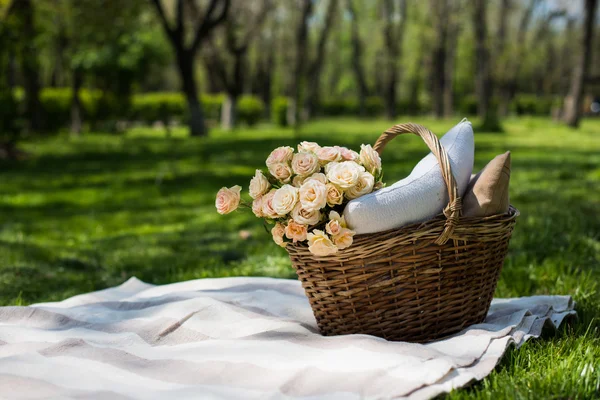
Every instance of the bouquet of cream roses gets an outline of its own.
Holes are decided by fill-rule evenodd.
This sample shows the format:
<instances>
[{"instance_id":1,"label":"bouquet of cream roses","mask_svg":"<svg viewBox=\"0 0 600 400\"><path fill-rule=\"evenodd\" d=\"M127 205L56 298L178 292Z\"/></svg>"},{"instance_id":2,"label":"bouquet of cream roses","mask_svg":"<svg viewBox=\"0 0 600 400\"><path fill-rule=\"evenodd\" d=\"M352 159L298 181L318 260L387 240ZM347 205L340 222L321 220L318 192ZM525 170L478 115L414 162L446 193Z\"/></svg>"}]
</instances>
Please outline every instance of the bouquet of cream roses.
<instances>
[{"instance_id":1,"label":"bouquet of cream roses","mask_svg":"<svg viewBox=\"0 0 600 400\"><path fill-rule=\"evenodd\" d=\"M271 231L274 242L283 247L290 242L294 243L308 241L309 251L318 256L328 256L348 247L352 244L355 232L348 228L341 214L348 201L370 193L385 186L381 180L383 175L379 154L369 145L361 145L360 154L345 147L333 146L322 147L313 142L303 142L298 145L298 153L290 146L280 147L272 151L266 161L267 173L257 170L249 185L249 193L253 200L251 204L245 202L240 198L241 186L223 187L218 193L216 199L216 209L221 214L227 214L237 209L240 205L250 208L257 217L265 219L267 223L274 225Z\"/></svg>"}]
</instances>

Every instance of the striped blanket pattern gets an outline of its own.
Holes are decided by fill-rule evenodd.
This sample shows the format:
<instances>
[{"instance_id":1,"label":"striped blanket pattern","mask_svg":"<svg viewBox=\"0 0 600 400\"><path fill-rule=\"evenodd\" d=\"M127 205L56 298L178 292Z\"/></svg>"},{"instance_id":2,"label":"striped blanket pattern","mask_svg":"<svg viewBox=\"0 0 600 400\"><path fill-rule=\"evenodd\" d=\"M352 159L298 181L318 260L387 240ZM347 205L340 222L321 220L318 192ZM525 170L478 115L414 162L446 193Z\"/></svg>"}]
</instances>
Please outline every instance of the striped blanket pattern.
<instances>
[{"instance_id":1,"label":"striped blanket pattern","mask_svg":"<svg viewBox=\"0 0 600 400\"><path fill-rule=\"evenodd\" d=\"M294 280L240 277L196 280L160 286L151 285L134 278L117 287L73 297L61 302L39 304L26 307L0 307L0 398L16 399L290 399L429 398L481 379L490 373L511 343L517 346L540 334L543 326L558 327L565 317L574 314L572 299L567 296L543 296L495 300L485 322L471 327L452 337L425 345L389 341L365 335L320 337L308 302L299 283Z\"/></svg>"}]
</instances>

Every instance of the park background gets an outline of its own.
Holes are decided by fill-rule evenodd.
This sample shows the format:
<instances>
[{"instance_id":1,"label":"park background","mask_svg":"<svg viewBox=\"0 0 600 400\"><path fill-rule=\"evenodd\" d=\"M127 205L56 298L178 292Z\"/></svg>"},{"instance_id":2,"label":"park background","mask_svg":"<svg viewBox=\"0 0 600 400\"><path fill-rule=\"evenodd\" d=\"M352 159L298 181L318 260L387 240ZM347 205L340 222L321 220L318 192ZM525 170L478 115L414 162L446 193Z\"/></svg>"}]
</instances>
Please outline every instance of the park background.
<instances>
[{"instance_id":1,"label":"park background","mask_svg":"<svg viewBox=\"0 0 600 400\"><path fill-rule=\"evenodd\" d=\"M248 212L219 217L214 208L214 195L220 187L248 182L273 148L306 140L357 149L361 143L373 143L382 131L396 123L413 121L442 134L466 116L473 120L476 136L475 172L497 154L512 151L511 203L521 211L496 294L503 297L539 294L571 294L577 302L578 322L510 353L494 373L473 388L452 393L449 398L596 398L600 395L600 191L600 37L597 0L114 0L0 0L0 305L21 305L56 300L121 283L132 276L157 284L207 277L250 275L295 278L286 252L274 244L259 220ZM390 184L407 175L427 150L417 137L401 137L392 142L383 155L386 182Z\"/></svg>"}]
</instances>

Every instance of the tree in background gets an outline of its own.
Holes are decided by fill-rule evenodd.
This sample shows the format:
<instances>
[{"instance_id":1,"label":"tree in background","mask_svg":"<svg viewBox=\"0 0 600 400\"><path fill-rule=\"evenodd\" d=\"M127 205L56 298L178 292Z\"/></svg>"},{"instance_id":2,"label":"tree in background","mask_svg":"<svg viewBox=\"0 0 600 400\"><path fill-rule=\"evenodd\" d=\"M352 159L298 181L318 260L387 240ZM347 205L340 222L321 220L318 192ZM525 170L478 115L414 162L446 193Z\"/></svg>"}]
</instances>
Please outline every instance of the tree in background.
<instances>
[{"instance_id":1,"label":"tree in background","mask_svg":"<svg viewBox=\"0 0 600 400\"><path fill-rule=\"evenodd\" d=\"M18 22L14 17L14 2L0 2L0 76L7 79L0 79L0 159L14 159L18 158L20 153L17 148L17 143L20 136L20 131L18 121L17 103L14 95L15 77L15 63L16 43Z\"/></svg>"},{"instance_id":2,"label":"tree in background","mask_svg":"<svg viewBox=\"0 0 600 400\"><path fill-rule=\"evenodd\" d=\"M308 21L313 12L313 4L312 0L298 0L300 10L300 14L296 29L295 40L295 52L293 72L290 81L290 92L291 96L288 100L287 121L288 125L296 127L300 124L300 110L302 89L305 78L305 68L308 40Z\"/></svg>"},{"instance_id":3,"label":"tree in background","mask_svg":"<svg viewBox=\"0 0 600 400\"><path fill-rule=\"evenodd\" d=\"M211 0L199 19L191 24L186 24L184 16L184 0L176 0L175 27L171 26L160 0L152 0L162 24L165 33L173 48L182 85L182 89L187 101L189 112L189 120L190 134L196 136L205 135L207 131L203 111L198 96L198 86L195 76L196 56L202 42L217 26L223 23L226 19L230 5L230 0ZM192 36L191 43L187 43L187 36ZM190 35L190 28L193 33Z\"/></svg>"},{"instance_id":4,"label":"tree in background","mask_svg":"<svg viewBox=\"0 0 600 400\"><path fill-rule=\"evenodd\" d=\"M276 33L278 26L278 22L277 18L267 18L267 22L259 34L256 46L256 52L251 88L251 92L259 97L262 101L265 107L265 116L270 116L273 85L273 78L276 62Z\"/></svg>"},{"instance_id":5,"label":"tree in background","mask_svg":"<svg viewBox=\"0 0 600 400\"><path fill-rule=\"evenodd\" d=\"M37 132L45 129L45 116L39 95L41 87L39 74L40 70L38 56L37 41L37 27L35 16L34 3L30 0L16 0L9 7L9 18L13 15L15 22L15 28L18 33L18 44L21 68L24 83L25 95L25 114L31 131Z\"/></svg>"},{"instance_id":6,"label":"tree in background","mask_svg":"<svg viewBox=\"0 0 600 400\"><path fill-rule=\"evenodd\" d=\"M334 26L336 13L338 12L338 0L329 0L326 13L320 33L318 37L316 49L307 69L307 78L310 82L307 86L307 92L304 103L304 118L307 119L314 115L320 104L321 78L324 63L325 63L327 54L325 50L330 33Z\"/></svg>"},{"instance_id":7,"label":"tree in background","mask_svg":"<svg viewBox=\"0 0 600 400\"><path fill-rule=\"evenodd\" d=\"M585 0L585 10L584 33L582 37L581 48L581 52L576 66L573 71L569 95L565 102L564 118L567 125L576 128L579 126L583 96L583 87L589 72L592 55L593 31L594 26L598 0Z\"/></svg>"},{"instance_id":8,"label":"tree in background","mask_svg":"<svg viewBox=\"0 0 600 400\"><path fill-rule=\"evenodd\" d=\"M491 67L490 52L488 45L487 0L474 0L472 6L472 17L475 48L476 78L475 76L478 114L482 122L482 129L495 131L500 129L496 111L493 106L492 102L494 90Z\"/></svg>"},{"instance_id":9,"label":"tree in background","mask_svg":"<svg viewBox=\"0 0 600 400\"><path fill-rule=\"evenodd\" d=\"M226 97L222 107L221 116L221 124L224 129L231 129L236 125L237 113L237 102L239 97L243 92L248 72L248 63L247 56L248 50L254 38L258 35L272 4L270 0L264 0L260 2L234 2L231 9L231 14L226 20L222 31L224 35L223 42L221 49L209 33L207 40L207 63L213 65L215 78L218 78L226 93Z\"/></svg>"},{"instance_id":10,"label":"tree in background","mask_svg":"<svg viewBox=\"0 0 600 400\"><path fill-rule=\"evenodd\" d=\"M46 51L41 54L50 61L51 83L63 87L69 85L72 93L71 106L71 133L76 136L81 132L86 114L90 114L92 110L84 110L80 92L85 84L100 91L97 110L93 110L94 119L107 120L127 117L135 84L140 82L150 72L150 67L156 64L165 65L164 61L168 59L168 46L162 39L161 34L152 28L153 16L147 9L147 0L131 0L125 3L101 2L94 0L37 0L43 32L40 39ZM119 111L119 115L111 115L109 108ZM110 25L111 29L105 29Z\"/></svg>"},{"instance_id":11,"label":"tree in background","mask_svg":"<svg viewBox=\"0 0 600 400\"><path fill-rule=\"evenodd\" d=\"M402 50L407 18L407 7L406 0L382 0L382 17L384 21L383 26L384 45L385 51L384 55L385 65L384 73L386 78L383 82L385 107L386 115L388 119L394 119L397 114L397 89L401 75L401 70L399 61L402 56Z\"/></svg>"},{"instance_id":12,"label":"tree in background","mask_svg":"<svg viewBox=\"0 0 600 400\"><path fill-rule=\"evenodd\" d=\"M446 90L446 85L450 84L447 79L447 75L446 71L450 47L449 42L450 8L449 0L430 0L435 37L432 55L431 81L432 89L432 99L433 113L438 118L444 117L444 94Z\"/></svg>"},{"instance_id":13,"label":"tree in background","mask_svg":"<svg viewBox=\"0 0 600 400\"><path fill-rule=\"evenodd\" d=\"M366 99L369 95L370 91L368 85L366 77L365 70L363 63L363 45L359 30L359 20L355 8L353 0L347 0L346 4L347 11L351 20L350 30L351 34L352 55L351 66L356 80L358 101L359 113L360 116L364 116L366 112Z\"/></svg>"},{"instance_id":14,"label":"tree in background","mask_svg":"<svg viewBox=\"0 0 600 400\"><path fill-rule=\"evenodd\" d=\"M538 0L530 0L528 5L523 12L519 22L517 31L510 54L501 54L502 58L498 64L499 69L498 74L499 110L498 112L500 116L506 116L509 111L509 105L515 94L517 83L517 79L521 70L526 53L530 48L527 44L527 35L533 14L540 1ZM504 52L504 39L502 48Z\"/></svg>"},{"instance_id":15,"label":"tree in background","mask_svg":"<svg viewBox=\"0 0 600 400\"><path fill-rule=\"evenodd\" d=\"M446 47L444 67L443 105L443 113L445 117L450 117L454 115L455 79L455 71L457 60L456 56L459 36L461 32L461 13L465 5L462 0L453 0L448 8L446 34Z\"/></svg>"}]
</instances>

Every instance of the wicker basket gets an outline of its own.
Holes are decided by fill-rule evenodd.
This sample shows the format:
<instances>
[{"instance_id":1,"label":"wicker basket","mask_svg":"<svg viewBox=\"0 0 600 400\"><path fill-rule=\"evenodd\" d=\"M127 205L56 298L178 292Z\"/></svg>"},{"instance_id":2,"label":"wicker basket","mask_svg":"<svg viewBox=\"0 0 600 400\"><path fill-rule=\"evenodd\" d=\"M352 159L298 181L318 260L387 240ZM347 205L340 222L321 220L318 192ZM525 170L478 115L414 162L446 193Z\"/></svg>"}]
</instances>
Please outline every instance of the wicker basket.
<instances>
[{"instance_id":1,"label":"wicker basket","mask_svg":"<svg viewBox=\"0 0 600 400\"><path fill-rule=\"evenodd\" d=\"M391 138L403 133L413 133L423 138L442 166L442 174L447 186L450 201L443 214L429 221L384 232L355 236L353 245L332 256L318 257L309 252L306 244L288 244L287 250L310 303L322 335L369 334L392 340L426 342L455 333L470 325L483 321L489 308L504 260L518 211L511 206L507 214L481 218L460 218L461 203L446 153L435 135L425 128L415 124L395 125L381 135L374 147L380 154Z\"/></svg>"}]
</instances>

